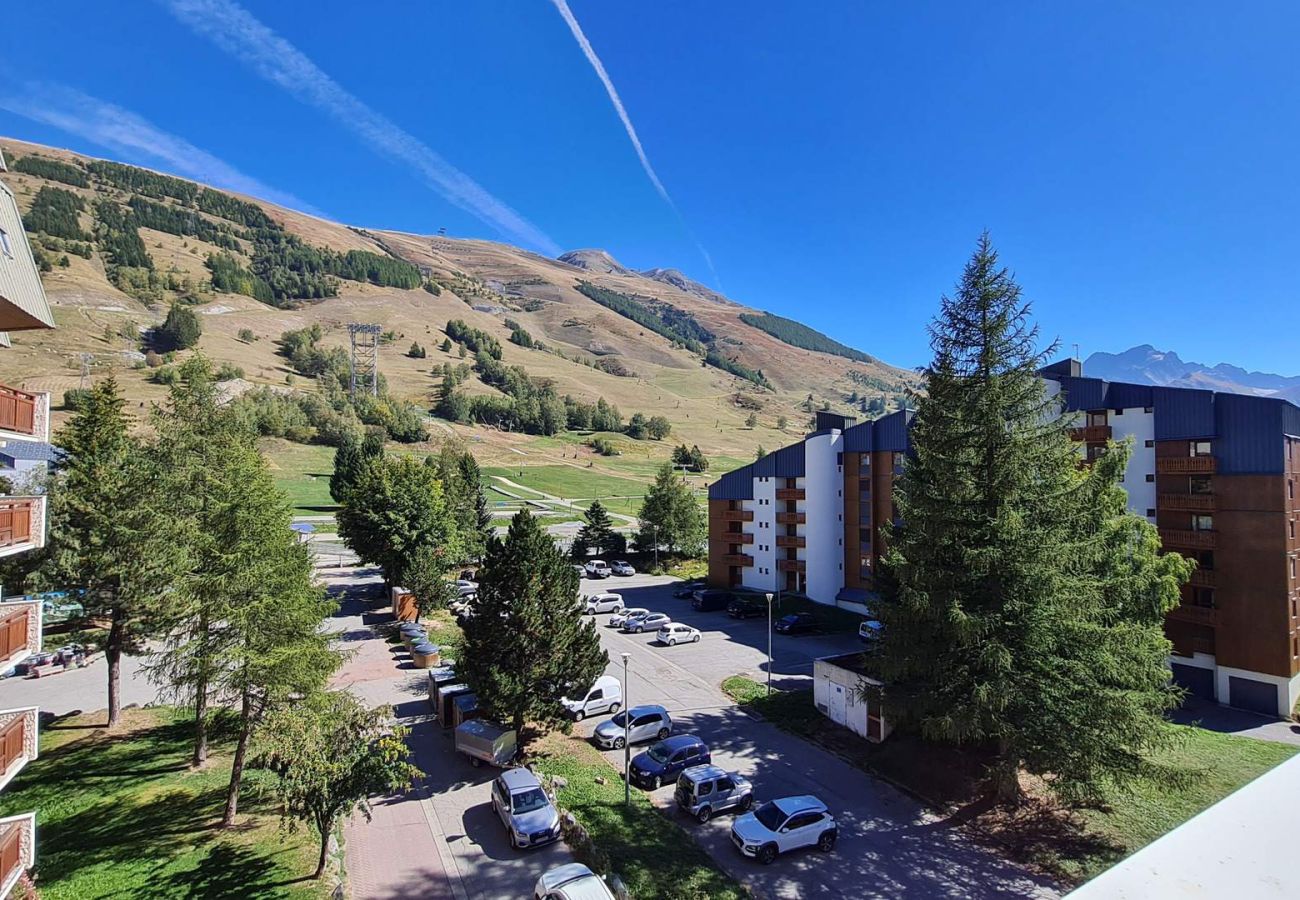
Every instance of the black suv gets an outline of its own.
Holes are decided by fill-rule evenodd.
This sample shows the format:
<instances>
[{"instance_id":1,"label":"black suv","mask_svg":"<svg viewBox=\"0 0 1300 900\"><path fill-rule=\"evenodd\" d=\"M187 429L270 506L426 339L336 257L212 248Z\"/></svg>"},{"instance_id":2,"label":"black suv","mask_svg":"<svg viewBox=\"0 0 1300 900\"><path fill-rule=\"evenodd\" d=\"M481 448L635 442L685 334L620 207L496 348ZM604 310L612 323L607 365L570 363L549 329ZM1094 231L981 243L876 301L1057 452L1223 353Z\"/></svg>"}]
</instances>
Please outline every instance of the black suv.
<instances>
[{"instance_id":1,"label":"black suv","mask_svg":"<svg viewBox=\"0 0 1300 900\"><path fill-rule=\"evenodd\" d=\"M755 597L737 596L730 603L727 608L728 615L734 618L741 619L756 616L763 616L767 610L767 606L765 602Z\"/></svg>"},{"instance_id":2,"label":"black suv","mask_svg":"<svg viewBox=\"0 0 1300 900\"><path fill-rule=\"evenodd\" d=\"M727 609L732 596L731 592L719 589L696 590L692 600L692 605L695 610L704 612Z\"/></svg>"}]
</instances>

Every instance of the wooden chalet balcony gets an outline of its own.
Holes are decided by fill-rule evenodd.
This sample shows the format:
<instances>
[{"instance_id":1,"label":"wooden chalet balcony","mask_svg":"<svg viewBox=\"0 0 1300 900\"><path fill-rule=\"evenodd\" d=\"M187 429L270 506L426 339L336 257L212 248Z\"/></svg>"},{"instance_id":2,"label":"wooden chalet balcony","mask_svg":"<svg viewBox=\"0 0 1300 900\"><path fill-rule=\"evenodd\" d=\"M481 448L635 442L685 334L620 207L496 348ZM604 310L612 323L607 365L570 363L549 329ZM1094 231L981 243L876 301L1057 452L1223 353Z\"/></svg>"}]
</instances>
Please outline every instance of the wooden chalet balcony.
<instances>
[{"instance_id":1,"label":"wooden chalet balcony","mask_svg":"<svg viewBox=\"0 0 1300 900\"><path fill-rule=\"evenodd\" d=\"M1156 462L1157 474L1175 475L1180 474L1213 474L1216 470L1216 459L1212 456L1200 456L1196 457L1157 457Z\"/></svg>"},{"instance_id":2,"label":"wooden chalet balcony","mask_svg":"<svg viewBox=\"0 0 1300 900\"><path fill-rule=\"evenodd\" d=\"M1217 532L1209 530L1198 531L1161 528L1159 534L1163 544L1174 547L1202 549L1213 549L1217 542Z\"/></svg>"},{"instance_id":3,"label":"wooden chalet balcony","mask_svg":"<svg viewBox=\"0 0 1300 900\"><path fill-rule=\"evenodd\" d=\"M730 566L749 567L753 565L753 557L746 554L724 554L722 558L724 563Z\"/></svg>"},{"instance_id":4,"label":"wooden chalet balcony","mask_svg":"<svg viewBox=\"0 0 1300 900\"><path fill-rule=\"evenodd\" d=\"M782 524L805 524L807 515L803 512L777 512L775 518L777 523Z\"/></svg>"},{"instance_id":5,"label":"wooden chalet balcony","mask_svg":"<svg viewBox=\"0 0 1300 900\"><path fill-rule=\"evenodd\" d=\"M1217 580L1215 571L1211 569L1197 568L1193 572L1188 583L1194 586L1213 588L1217 586Z\"/></svg>"},{"instance_id":6,"label":"wooden chalet balcony","mask_svg":"<svg viewBox=\"0 0 1300 900\"><path fill-rule=\"evenodd\" d=\"M34 865L36 844L35 823L35 812L0 819L0 898L9 896L22 872L29 869Z\"/></svg>"},{"instance_id":7,"label":"wooden chalet balcony","mask_svg":"<svg viewBox=\"0 0 1300 900\"><path fill-rule=\"evenodd\" d=\"M0 497L0 556L7 555L44 546L44 530L45 496L37 497Z\"/></svg>"},{"instance_id":8,"label":"wooden chalet balcony","mask_svg":"<svg viewBox=\"0 0 1300 900\"><path fill-rule=\"evenodd\" d=\"M43 441L48 440L49 409L49 393L29 393L0 383L0 438L13 438Z\"/></svg>"},{"instance_id":9,"label":"wooden chalet balcony","mask_svg":"<svg viewBox=\"0 0 1300 900\"><path fill-rule=\"evenodd\" d=\"M801 488L778 488L775 493L775 498L779 501L786 501L793 500L797 501L805 499L805 489Z\"/></svg>"},{"instance_id":10,"label":"wooden chalet balcony","mask_svg":"<svg viewBox=\"0 0 1300 900\"><path fill-rule=\"evenodd\" d=\"M1168 618L1174 620L1201 625L1213 626L1217 625L1217 610L1211 607L1203 607L1184 604L1176 607L1168 613Z\"/></svg>"},{"instance_id":11,"label":"wooden chalet balcony","mask_svg":"<svg viewBox=\"0 0 1300 900\"><path fill-rule=\"evenodd\" d=\"M806 564L804 560L777 559L777 567L779 571L787 571L804 572L806 569Z\"/></svg>"},{"instance_id":12,"label":"wooden chalet balcony","mask_svg":"<svg viewBox=\"0 0 1300 900\"><path fill-rule=\"evenodd\" d=\"M1110 440L1112 436L1112 425L1090 425L1070 429L1071 436L1074 440L1084 442L1104 442Z\"/></svg>"},{"instance_id":13,"label":"wooden chalet balcony","mask_svg":"<svg viewBox=\"0 0 1300 900\"><path fill-rule=\"evenodd\" d=\"M1163 493L1158 495L1158 506L1163 509L1197 511L1213 511L1216 506L1216 499L1213 493Z\"/></svg>"},{"instance_id":14,"label":"wooden chalet balcony","mask_svg":"<svg viewBox=\"0 0 1300 900\"><path fill-rule=\"evenodd\" d=\"M752 522L754 517L753 510L735 509L728 509L721 512L722 521L727 522Z\"/></svg>"},{"instance_id":15,"label":"wooden chalet balcony","mask_svg":"<svg viewBox=\"0 0 1300 900\"><path fill-rule=\"evenodd\" d=\"M38 749L37 731L38 725L38 708L33 706L19 709L0 710L0 790L24 767L37 757Z\"/></svg>"},{"instance_id":16,"label":"wooden chalet balcony","mask_svg":"<svg viewBox=\"0 0 1300 900\"><path fill-rule=\"evenodd\" d=\"M802 548L806 546L806 538L802 536L778 535L775 540L775 546L782 548Z\"/></svg>"},{"instance_id":17,"label":"wooden chalet balcony","mask_svg":"<svg viewBox=\"0 0 1300 900\"><path fill-rule=\"evenodd\" d=\"M27 600L0 603L0 669L14 665L39 649L42 605L40 601Z\"/></svg>"},{"instance_id":18,"label":"wooden chalet balcony","mask_svg":"<svg viewBox=\"0 0 1300 900\"><path fill-rule=\"evenodd\" d=\"M727 540L732 543L736 543L744 545L752 545L754 542L754 534L742 532L730 532L726 534Z\"/></svg>"},{"instance_id":19,"label":"wooden chalet balcony","mask_svg":"<svg viewBox=\"0 0 1300 900\"><path fill-rule=\"evenodd\" d=\"M1211 655L1216 655L1216 643L1213 638L1201 637L1194 637L1191 641L1191 647L1194 653L1201 653Z\"/></svg>"}]
</instances>

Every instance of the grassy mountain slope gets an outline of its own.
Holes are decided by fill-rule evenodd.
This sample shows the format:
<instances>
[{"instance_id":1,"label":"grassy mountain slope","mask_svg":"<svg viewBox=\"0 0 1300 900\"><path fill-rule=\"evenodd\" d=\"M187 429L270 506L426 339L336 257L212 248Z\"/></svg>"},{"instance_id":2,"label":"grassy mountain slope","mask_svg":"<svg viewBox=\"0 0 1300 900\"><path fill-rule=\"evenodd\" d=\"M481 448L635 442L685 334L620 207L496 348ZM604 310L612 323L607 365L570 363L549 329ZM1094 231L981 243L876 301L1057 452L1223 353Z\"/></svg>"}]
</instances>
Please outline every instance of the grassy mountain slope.
<instances>
[{"instance_id":1,"label":"grassy mountain slope","mask_svg":"<svg viewBox=\"0 0 1300 900\"><path fill-rule=\"evenodd\" d=\"M275 339L284 331L319 322L326 331L324 346L346 346L348 321L377 322L397 336L381 352L381 368L393 394L427 406L439 380L430 371L460 357L439 351L447 321L456 317L501 339L506 363L525 366L531 375L553 379L559 391L591 401L600 396L619 406L625 418L635 412L668 417L674 433L663 443L626 441L626 458L595 458L576 441L550 441L474 427L435 423L435 436L454 432L474 443L486 460L511 464L559 460L619 473L634 458L646 463L665 456L672 442L696 443L710 456L745 460L759 444L769 449L796 439L807 419L806 397L848 412L846 398L855 391L869 395L848 373L855 370L888 393L902 391L912 375L872 360L850 363L841 357L793 347L739 319L749 308L702 296L620 266L605 254L606 266L583 268L502 244L348 227L245 197L257 204L279 231L309 248L370 253L407 261L439 287L439 293L337 279L337 296L273 306L241 294L211 292L205 258L223 249L196 236L138 229L156 272L171 283L142 300L119 289L110 279L113 259L98 244L87 260L73 253L43 277L59 330L14 335L14 348L0 353L0 380L60 394L80 384L84 353L93 377L113 372L137 408L166 394L139 364L141 345L132 333L159 323L172 299L188 295L204 326L198 349L214 360L243 368L245 383L285 386L290 367L276 352ZM715 349L764 374L774 387L770 391L703 363L700 356L592 301L576 288L582 279L644 303L687 313L716 337ZM80 230L94 233L96 202L107 200L129 205L135 192L91 180L85 188L17 170L3 174L26 212L41 187L57 187L81 196ZM170 198L153 196L150 201L184 209L236 237L233 259L243 267L255 265L253 232ZM4 139L0 143L8 160L35 155L85 167L90 160L70 152ZM551 349L527 349L510 343L508 318ZM404 353L414 340L428 349L426 359L409 359ZM750 430L742 425L755 404L760 425ZM295 377L293 390L312 390L311 379ZM633 373L623 377L591 366L603 357L605 368ZM493 391L471 378L465 390ZM781 415L790 422L784 433L775 428Z\"/></svg>"}]
</instances>

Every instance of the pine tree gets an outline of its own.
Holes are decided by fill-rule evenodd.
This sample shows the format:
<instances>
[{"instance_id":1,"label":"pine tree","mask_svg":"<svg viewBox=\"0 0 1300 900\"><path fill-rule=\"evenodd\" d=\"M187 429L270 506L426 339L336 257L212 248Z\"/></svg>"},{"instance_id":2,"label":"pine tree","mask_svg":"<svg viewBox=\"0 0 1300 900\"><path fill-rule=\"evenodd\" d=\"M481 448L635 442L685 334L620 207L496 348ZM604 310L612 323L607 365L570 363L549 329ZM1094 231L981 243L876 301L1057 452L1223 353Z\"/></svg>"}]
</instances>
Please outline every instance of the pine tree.
<instances>
[{"instance_id":1,"label":"pine tree","mask_svg":"<svg viewBox=\"0 0 1300 900\"><path fill-rule=\"evenodd\" d=\"M173 499L161 489L163 472L130 434L117 382L110 377L96 386L84 397L72 419L60 430L56 442L66 454L49 491L49 543L41 569L34 574L34 584L44 589L78 592L88 617L109 622L104 647L108 670L107 699L109 728L120 722L120 679L122 654L141 649L145 640L156 633L157 598L167 595L189 563L169 507Z\"/></svg>"},{"instance_id":2,"label":"pine tree","mask_svg":"<svg viewBox=\"0 0 1300 900\"><path fill-rule=\"evenodd\" d=\"M1006 803L1020 799L1020 771L1046 776L1048 786L1066 798L1097 797L1103 784L1154 772L1144 754L1168 741L1169 729L1162 715L1176 700L1164 664L1171 647L1161 632L1164 613L1178 603L1178 588L1190 568L1177 554L1161 555L1154 527L1125 510L1125 495L1119 484L1128 449L1113 446L1100 463L1084 469L1056 400L1049 397L1037 372L1044 358L1020 292L983 236L953 299L946 298L931 331L934 359L926 371L926 392L918 396L911 438L914 450L894 491L902 525L891 532L881 580L883 637L869 663L885 685L884 700L894 721L929 738L984 748L992 755L987 777L991 795Z\"/></svg>"},{"instance_id":3,"label":"pine tree","mask_svg":"<svg viewBox=\"0 0 1300 900\"><path fill-rule=\"evenodd\" d=\"M452 349L452 343L450 338L444 338L440 348L443 353L450 353Z\"/></svg>"},{"instance_id":4,"label":"pine tree","mask_svg":"<svg viewBox=\"0 0 1300 900\"><path fill-rule=\"evenodd\" d=\"M367 431L365 438L358 440L351 432L346 433L335 452L333 470L330 477L330 494L336 502L343 503L347 495L371 460L383 456L384 434L378 430Z\"/></svg>"},{"instance_id":5,"label":"pine tree","mask_svg":"<svg viewBox=\"0 0 1300 900\"><path fill-rule=\"evenodd\" d=\"M751 429L757 428L758 420L756 414L751 411L744 422L746 428Z\"/></svg>"},{"instance_id":6,"label":"pine tree","mask_svg":"<svg viewBox=\"0 0 1300 900\"><path fill-rule=\"evenodd\" d=\"M594 500L585 513L586 522L579 531L574 544L574 557L585 557L589 549L593 549L599 554L617 555L622 553L626 546L626 539L614 530L612 521L605 508L598 500Z\"/></svg>"},{"instance_id":7,"label":"pine tree","mask_svg":"<svg viewBox=\"0 0 1300 900\"><path fill-rule=\"evenodd\" d=\"M707 523L703 512L685 481L675 473L670 462L664 464L658 471L655 482L647 492L638 515L639 529L636 541L639 548L648 549L657 546L687 556L698 556L703 550Z\"/></svg>"},{"instance_id":8,"label":"pine tree","mask_svg":"<svg viewBox=\"0 0 1300 900\"><path fill-rule=\"evenodd\" d=\"M524 729L529 722L557 724L566 719L561 697L581 696L604 670L608 660L592 622L583 617L575 602L579 578L539 522L524 509L514 516L505 540L491 540L480 572L479 589L473 616L464 621L464 649L456 670L474 690L487 716L516 729L522 755L531 736Z\"/></svg>"}]
</instances>

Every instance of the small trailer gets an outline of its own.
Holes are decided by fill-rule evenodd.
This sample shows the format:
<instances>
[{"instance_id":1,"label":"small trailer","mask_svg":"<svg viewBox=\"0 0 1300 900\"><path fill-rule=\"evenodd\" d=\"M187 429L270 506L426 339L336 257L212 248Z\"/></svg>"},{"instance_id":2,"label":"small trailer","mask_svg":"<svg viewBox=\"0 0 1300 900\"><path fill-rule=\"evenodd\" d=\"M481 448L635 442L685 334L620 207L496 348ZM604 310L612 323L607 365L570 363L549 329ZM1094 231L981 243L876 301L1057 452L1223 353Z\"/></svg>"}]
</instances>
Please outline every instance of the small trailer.
<instances>
[{"instance_id":1,"label":"small trailer","mask_svg":"<svg viewBox=\"0 0 1300 900\"><path fill-rule=\"evenodd\" d=\"M460 683L440 685L437 690L436 716L439 722L444 729L452 727L453 723L454 703L454 698L460 694L471 693L468 685Z\"/></svg>"},{"instance_id":2,"label":"small trailer","mask_svg":"<svg viewBox=\"0 0 1300 900\"><path fill-rule=\"evenodd\" d=\"M514 759L517 747L517 738L515 730L481 719L473 719L460 724L455 730L455 750L466 756L475 767L481 766L484 762L497 767L507 767Z\"/></svg>"}]
</instances>

